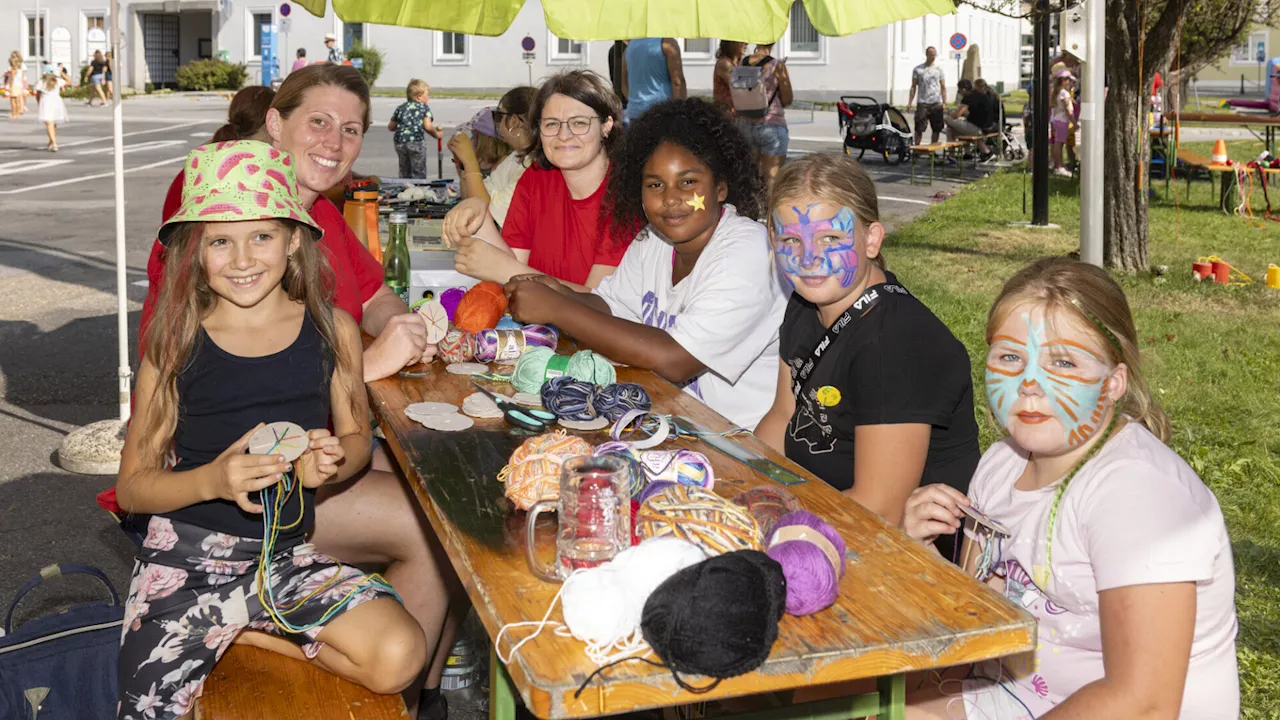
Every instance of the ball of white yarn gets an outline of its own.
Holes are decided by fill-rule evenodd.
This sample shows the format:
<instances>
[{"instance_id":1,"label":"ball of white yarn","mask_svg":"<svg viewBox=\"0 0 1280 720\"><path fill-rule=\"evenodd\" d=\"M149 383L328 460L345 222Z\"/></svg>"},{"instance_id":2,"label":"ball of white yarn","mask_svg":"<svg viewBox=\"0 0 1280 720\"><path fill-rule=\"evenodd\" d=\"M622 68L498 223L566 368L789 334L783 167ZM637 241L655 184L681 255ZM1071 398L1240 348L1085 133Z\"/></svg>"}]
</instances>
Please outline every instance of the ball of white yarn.
<instances>
[{"instance_id":1,"label":"ball of white yarn","mask_svg":"<svg viewBox=\"0 0 1280 720\"><path fill-rule=\"evenodd\" d=\"M660 537L647 540L620 553L604 565L577 573L566 582L562 597L564 619L571 633L580 640L604 646L630 636L639 629L643 608L650 594L665 580L680 570L706 559L705 553L690 542L674 537Z\"/></svg>"}]
</instances>

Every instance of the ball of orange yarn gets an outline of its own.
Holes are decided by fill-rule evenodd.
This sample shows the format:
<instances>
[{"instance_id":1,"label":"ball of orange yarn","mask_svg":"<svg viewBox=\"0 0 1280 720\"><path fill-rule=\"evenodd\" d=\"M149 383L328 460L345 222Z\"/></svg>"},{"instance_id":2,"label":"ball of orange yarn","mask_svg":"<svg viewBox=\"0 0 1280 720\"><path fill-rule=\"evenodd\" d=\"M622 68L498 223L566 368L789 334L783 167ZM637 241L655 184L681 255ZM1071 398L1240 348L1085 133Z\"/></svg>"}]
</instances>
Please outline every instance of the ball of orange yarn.
<instances>
[{"instance_id":1,"label":"ball of orange yarn","mask_svg":"<svg viewBox=\"0 0 1280 720\"><path fill-rule=\"evenodd\" d=\"M458 304L453 317L453 326L472 333L495 327L507 309L508 300L501 285L490 281L483 281L469 289Z\"/></svg>"},{"instance_id":2,"label":"ball of orange yarn","mask_svg":"<svg viewBox=\"0 0 1280 720\"><path fill-rule=\"evenodd\" d=\"M559 430L530 438L514 451L507 464L498 475L498 480L506 484L505 495L521 510L528 510L536 502L543 499L553 500L559 498L559 482L561 466L572 457L592 454L592 446L581 438Z\"/></svg>"}]
</instances>

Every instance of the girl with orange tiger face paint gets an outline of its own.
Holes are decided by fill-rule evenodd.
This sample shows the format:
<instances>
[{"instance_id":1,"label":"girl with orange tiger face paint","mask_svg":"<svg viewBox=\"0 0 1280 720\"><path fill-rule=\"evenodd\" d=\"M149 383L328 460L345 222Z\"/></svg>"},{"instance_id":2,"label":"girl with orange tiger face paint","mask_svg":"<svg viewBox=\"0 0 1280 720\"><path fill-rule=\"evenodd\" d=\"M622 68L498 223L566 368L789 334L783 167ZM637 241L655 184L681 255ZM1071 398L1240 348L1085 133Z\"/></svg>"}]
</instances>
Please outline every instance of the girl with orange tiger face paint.
<instances>
[{"instance_id":1,"label":"girl with orange tiger face paint","mask_svg":"<svg viewBox=\"0 0 1280 720\"><path fill-rule=\"evenodd\" d=\"M1116 399L1110 387L1116 368L1108 363L1104 349L1097 346L1096 334L1069 313L1054 313L1047 319L1044 306L1025 304L1012 310L993 336L986 364L986 386L989 405L998 423L1007 430L1019 446L1037 455L1057 455L1081 447L1102 430Z\"/></svg>"}]
</instances>

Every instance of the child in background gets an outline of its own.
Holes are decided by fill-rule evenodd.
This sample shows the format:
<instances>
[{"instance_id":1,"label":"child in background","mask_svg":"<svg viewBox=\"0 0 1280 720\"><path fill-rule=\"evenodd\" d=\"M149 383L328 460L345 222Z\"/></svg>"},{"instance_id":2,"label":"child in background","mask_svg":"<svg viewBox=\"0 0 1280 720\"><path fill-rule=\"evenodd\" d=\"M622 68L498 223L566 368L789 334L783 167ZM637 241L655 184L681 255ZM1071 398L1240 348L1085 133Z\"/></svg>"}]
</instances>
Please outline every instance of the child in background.
<instances>
[{"instance_id":1,"label":"child in background","mask_svg":"<svg viewBox=\"0 0 1280 720\"><path fill-rule=\"evenodd\" d=\"M778 329L786 304L769 265L768 233L754 218L761 216L763 183L744 137L724 111L699 99L682 99L657 104L631 124L612 174L608 197L615 236L624 237L643 227L616 270L591 293L576 292L546 275L515 277L507 284L513 317L525 323L553 323L587 347L621 363L652 370L677 385L740 427L754 428L769 406L777 363Z\"/></svg>"},{"instance_id":2,"label":"child in background","mask_svg":"<svg viewBox=\"0 0 1280 720\"><path fill-rule=\"evenodd\" d=\"M167 248L167 268L153 324L165 332L149 333L135 388L135 417L126 435L117 487L119 505L128 512L151 515L135 569L126 608L119 666L119 720L171 720L188 714L215 664L233 642L243 642L312 663L381 694L398 692L411 684L426 660L423 632L385 583L319 553L305 540L314 523L314 488L346 480L368 462L370 451L368 408L362 381L362 344L353 317L332 307L326 293L333 275L316 243L322 232L299 202L291 156L256 141L240 141L196 148L186 163L182 208L160 228L159 239ZM289 421L306 429L305 450L291 465L281 454L245 454L251 437L265 422ZM265 557L264 507L270 507L276 520L272 553ZM287 493L281 475L292 471L294 484Z\"/></svg>"},{"instance_id":3,"label":"child in background","mask_svg":"<svg viewBox=\"0 0 1280 720\"><path fill-rule=\"evenodd\" d=\"M879 221L876 187L858 162L845 156L811 155L783 166L771 187L769 205L774 260L791 296L781 331L781 358L773 406L755 432L762 440L890 522L899 522L909 494L923 482L942 482L964 492L980 455L968 352L939 319L886 269L881 251L885 230Z\"/></svg>"},{"instance_id":4,"label":"child in background","mask_svg":"<svg viewBox=\"0 0 1280 720\"><path fill-rule=\"evenodd\" d=\"M985 541L998 544L987 554L981 540L966 540L965 558L990 557L985 565L973 562L966 568L1038 619L1036 651L945 672L948 693L935 678L909 704L908 717L1021 720L1054 717L1226 719L1240 717L1232 552L1219 503L1190 466L1165 444L1171 428L1141 375L1137 332L1123 291L1103 269L1062 258L1049 258L1021 270L1006 283L990 312L987 324L986 392L993 418L1010 434L985 452L967 495L942 485L922 486L908 501L903 528L922 543L957 530L966 519L961 508L977 510L1009 533Z\"/></svg>"},{"instance_id":5,"label":"child in background","mask_svg":"<svg viewBox=\"0 0 1280 720\"><path fill-rule=\"evenodd\" d=\"M70 79L64 68L61 73L47 72L42 77L38 114L38 119L45 124L47 136L49 141L47 148L50 152L57 152L57 125L68 121L69 117L63 100L60 94L62 88L70 85Z\"/></svg>"},{"instance_id":6,"label":"child in background","mask_svg":"<svg viewBox=\"0 0 1280 720\"><path fill-rule=\"evenodd\" d=\"M393 139L399 163L399 177L426 179L427 173L425 137L429 135L437 139L442 138L442 130L436 127L428 104L430 89L426 82L415 78L410 81L406 90L407 101L396 108L387 128L394 133Z\"/></svg>"},{"instance_id":7,"label":"child in background","mask_svg":"<svg viewBox=\"0 0 1280 720\"><path fill-rule=\"evenodd\" d=\"M522 86L511 89L500 99L496 108L491 111L491 122L499 137L501 144L509 151L499 159L486 176L479 171L484 162L481 156L483 152L481 146L481 137L473 147L468 134L460 133L451 138L449 146L462 170L462 198L475 197L488 202L488 211L499 227L503 226L518 182L531 162L529 155L534 139L527 117L537 91L534 87ZM495 143L483 143L496 147Z\"/></svg>"},{"instance_id":8,"label":"child in background","mask_svg":"<svg viewBox=\"0 0 1280 720\"><path fill-rule=\"evenodd\" d=\"M15 119L25 112L25 102L26 90L25 71L22 57L14 50L9 57L8 69L5 75L5 82L11 107L10 119Z\"/></svg>"},{"instance_id":9,"label":"child in background","mask_svg":"<svg viewBox=\"0 0 1280 720\"><path fill-rule=\"evenodd\" d=\"M1064 149L1074 133L1074 124L1075 112L1072 92L1076 78L1065 67L1056 74L1052 95L1053 109L1051 117L1051 158L1055 174L1070 178L1074 174L1064 163Z\"/></svg>"}]
</instances>

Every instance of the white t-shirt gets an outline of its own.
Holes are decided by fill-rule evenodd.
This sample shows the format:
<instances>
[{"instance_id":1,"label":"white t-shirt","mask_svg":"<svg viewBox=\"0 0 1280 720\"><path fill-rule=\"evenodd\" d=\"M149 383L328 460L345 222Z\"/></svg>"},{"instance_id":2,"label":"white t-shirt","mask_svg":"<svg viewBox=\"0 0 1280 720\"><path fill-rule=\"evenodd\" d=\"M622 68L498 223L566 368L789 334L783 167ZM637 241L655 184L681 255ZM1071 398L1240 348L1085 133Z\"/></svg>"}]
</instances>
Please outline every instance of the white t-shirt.
<instances>
[{"instance_id":1,"label":"white t-shirt","mask_svg":"<svg viewBox=\"0 0 1280 720\"><path fill-rule=\"evenodd\" d=\"M672 286L673 248L650 228L645 228L627 250L615 273L604 279L594 292L607 302L614 316L666 330L683 348L708 368L686 385L685 390L740 427L754 428L773 403L777 384L779 355L779 331L787 302L776 281L765 227L758 222L739 216L733 206L726 204L720 223L688 276Z\"/></svg>"},{"instance_id":2,"label":"white t-shirt","mask_svg":"<svg viewBox=\"0 0 1280 720\"><path fill-rule=\"evenodd\" d=\"M518 182L528 165L520 160L515 152L511 152L492 169L488 177L484 179L484 185L490 197L489 212L499 226L503 225Z\"/></svg>"},{"instance_id":3,"label":"white t-shirt","mask_svg":"<svg viewBox=\"0 0 1280 720\"><path fill-rule=\"evenodd\" d=\"M1036 569L1045 563L1046 524L1057 484L1034 491L1019 491L1013 486L1026 467L1028 457L1007 438L983 454L968 495L977 507L1013 533L1003 542L997 572L1006 577L1006 596L1027 609L1038 621L1038 647L1034 652L1003 658L1005 683L1037 718L1087 684L1104 676L1098 592L1133 585L1181 582L1196 582L1196 623L1180 718L1191 720L1234 720L1239 716L1240 700L1235 641L1237 630L1232 552L1220 507L1213 494L1185 461L1144 427L1132 421L1120 430L1074 478L1061 499L1054 536L1052 571L1046 588L1035 585Z\"/></svg>"},{"instance_id":4,"label":"white t-shirt","mask_svg":"<svg viewBox=\"0 0 1280 720\"><path fill-rule=\"evenodd\" d=\"M1059 90L1057 98L1055 100L1053 110L1051 116L1051 120L1055 122L1072 122L1072 116L1067 109L1068 103L1072 102L1072 92L1064 88Z\"/></svg>"},{"instance_id":5,"label":"white t-shirt","mask_svg":"<svg viewBox=\"0 0 1280 720\"><path fill-rule=\"evenodd\" d=\"M942 84L944 80L944 71L937 65L930 65L923 63L913 68L913 79L918 89L917 102L922 105L942 103L946 102L942 92Z\"/></svg>"}]
</instances>

